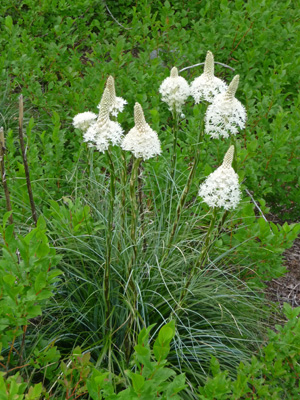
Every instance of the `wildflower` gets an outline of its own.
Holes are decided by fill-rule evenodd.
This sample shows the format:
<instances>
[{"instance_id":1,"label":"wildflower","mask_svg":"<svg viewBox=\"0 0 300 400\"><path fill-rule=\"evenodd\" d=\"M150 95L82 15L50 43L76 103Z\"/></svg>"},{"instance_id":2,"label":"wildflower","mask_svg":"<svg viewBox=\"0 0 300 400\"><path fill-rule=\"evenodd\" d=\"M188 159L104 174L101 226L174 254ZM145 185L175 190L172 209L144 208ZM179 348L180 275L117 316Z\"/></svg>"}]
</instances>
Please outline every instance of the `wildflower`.
<instances>
[{"instance_id":1,"label":"wildflower","mask_svg":"<svg viewBox=\"0 0 300 400\"><path fill-rule=\"evenodd\" d=\"M117 117L118 113L123 111L124 107L127 103L127 101L121 97L116 97L114 78L111 76L109 76L106 83L106 88L108 88L110 96L110 100L109 113L113 116ZM101 101L98 106L99 110L100 109L101 103Z\"/></svg>"},{"instance_id":2,"label":"wildflower","mask_svg":"<svg viewBox=\"0 0 300 400\"><path fill-rule=\"evenodd\" d=\"M115 145L120 144L123 134L123 130L120 124L116 122L110 120L109 115L109 111L111 103L111 99L109 89L105 88L100 104L99 111L99 115L96 122L92 124L84 134L84 141L89 143L90 146L96 146L98 151L103 152L108 149L109 144Z\"/></svg>"},{"instance_id":3,"label":"wildflower","mask_svg":"<svg viewBox=\"0 0 300 400\"><path fill-rule=\"evenodd\" d=\"M77 114L73 119L73 126L85 132L90 126L96 120L97 116L95 113L88 111L89 112L85 112Z\"/></svg>"},{"instance_id":4,"label":"wildflower","mask_svg":"<svg viewBox=\"0 0 300 400\"><path fill-rule=\"evenodd\" d=\"M212 102L215 96L225 91L226 91L227 87L226 83L222 80L214 76L214 58L212 53L208 50L206 57L204 66L204 70L203 74L196 78L191 84L191 94L194 98L196 105L202 101Z\"/></svg>"},{"instance_id":5,"label":"wildflower","mask_svg":"<svg viewBox=\"0 0 300 400\"><path fill-rule=\"evenodd\" d=\"M178 75L178 71L176 67L172 67L169 78L168 76L162 83L159 90L162 96L162 101L167 103L171 112L175 112L181 114L182 112L182 107L185 101L190 94L190 89L188 84L186 80L182 77Z\"/></svg>"},{"instance_id":6,"label":"wildflower","mask_svg":"<svg viewBox=\"0 0 300 400\"><path fill-rule=\"evenodd\" d=\"M145 160L149 159L157 155L161 154L161 148L157 133L146 123L142 107L139 103L136 103L134 107L134 117L135 125L128 133L123 140L121 146L123 150L131 151L136 158L142 158Z\"/></svg>"},{"instance_id":7,"label":"wildflower","mask_svg":"<svg viewBox=\"0 0 300 400\"><path fill-rule=\"evenodd\" d=\"M234 146L231 146L225 155L222 165L209 175L205 181L201 185L198 193L210 207L224 207L225 210L234 209L237 207L241 197L241 192L239 186L238 176L231 165L233 160Z\"/></svg>"},{"instance_id":8,"label":"wildflower","mask_svg":"<svg viewBox=\"0 0 300 400\"><path fill-rule=\"evenodd\" d=\"M228 88L227 91L216 96L212 104L208 107L205 118L205 132L215 138L223 137L225 138L229 137L229 134L236 135L238 132L238 128L242 129L245 127L246 117L246 111L244 106L234 97L239 83L239 75L236 75L233 79Z\"/></svg>"}]
</instances>

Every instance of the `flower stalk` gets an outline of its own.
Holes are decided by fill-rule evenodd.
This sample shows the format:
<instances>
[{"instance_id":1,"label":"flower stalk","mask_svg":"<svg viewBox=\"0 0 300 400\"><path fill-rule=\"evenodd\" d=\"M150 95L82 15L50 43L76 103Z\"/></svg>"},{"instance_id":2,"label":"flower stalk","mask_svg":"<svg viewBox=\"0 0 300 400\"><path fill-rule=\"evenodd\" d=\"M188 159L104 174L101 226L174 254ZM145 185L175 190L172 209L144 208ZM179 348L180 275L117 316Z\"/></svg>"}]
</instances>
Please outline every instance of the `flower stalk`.
<instances>
[{"instance_id":1,"label":"flower stalk","mask_svg":"<svg viewBox=\"0 0 300 400\"><path fill-rule=\"evenodd\" d=\"M201 124L197 141L197 150L194 156L193 164L192 165L186 184L178 202L177 206L176 211L175 221L173 223L170 234L166 250L168 255L169 250L174 238L178 224L179 224L180 219L187 197L189 193L194 176L200 159L200 153L202 140L204 133L204 118L201 119ZM202 117L204 116L207 106L205 106L202 113Z\"/></svg>"},{"instance_id":2,"label":"flower stalk","mask_svg":"<svg viewBox=\"0 0 300 400\"><path fill-rule=\"evenodd\" d=\"M172 172L172 178L175 179L176 170L177 158L177 146L178 138L179 120L178 115L176 111L175 106L172 114L173 118L173 145L172 164L171 170Z\"/></svg>"},{"instance_id":3,"label":"flower stalk","mask_svg":"<svg viewBox=\"0 0 300 400\"><path fill-rule=\"evenodd\" d=\"M144 214L143 195L143 181L142 177L143 171L143 167L142 163L139 164L138 173L138 192L139 206L138 204L140 218L141 220L141 234L143 238L143 251L145 251L147 247L147 243L146 238L144 235L144 223L145 223L144 219Z\"/></svg>"},{"instance_id":4,"label":"flower stalk","mask_svg":"<svg viewBox=\"0 0 300 400\"><path fill-rule=\"evenodd\" d=\"M138 173L139 166L141 162L141 158L135 158L133 164L131 175L130 184L130 193L132 213L131 218L131 237L133 248L133 254L129 268L128 275L130 275L132 265L133 265L136 259L137 253L137 243L136 232L138 216L138 206L136 196L136 188Z\"/></svg>"},{"instance_id":5,"label":"flower stalk","mask_svg":"<svg viewBox=\"0 0 300 400\"><path fill-rule=\"evenodd\" d=\"M111 153L109 148L106 153L107 155L108 162L110 169L110 200L108 218L108 228L106 236L106 260L105 264L104 288L105 305L106 321L106 327L109 328L110 303L110 270L111 262L112 242L113 220L114 210L115 188L115 173Z\"/></svg>"},{"instance_id":6,"label":"flower stalk","mask_svg":"<svg viewBox=\"0 0 300 400\"><path fill-rule=\"evenodd\" d=\"M206 260L208 253L209 250L213 241L214 236L213 234L213 230L215 226L217 218L218 212L219 211L217 207L213 209L212 215L210 223L203 246L202 247L200 255L197 261L193 267L191 271L191 272L189 280L191 280L194 275L194 274L197 269L201 269ZM211 237L212 235L212 239L211 241Z\"/></svg>"},{"instance_id":7,"label":"flower stalk","mask_svg":"<svg viewBox=\"0 0 300 400\"><path fill-rule=\"evenodd\" d=\"M127 168L125 152L121 148L121 159L122 163L121 176L121 230L120 234L123 235L125 228L125 217L126 197L126 190L125 190L127 178ZM121 238L120 238L118 247L120 252L121 248Z\"/></svg>"},{"instance_id":8,"label":"flower stalk","mask_svg":"<svg viewBox=\"0 0 300 400\"><path fill-rule=\"evenodd\" d=\"M182 305L186 296L189 287L195 274L198 270L202 268L205 262L210 248L213 242L214 237L213 230L216 224L218 213L218 209L214 207L210 223L205 239L204 243L202 247L200 255L198 259L194 265L191 270L187 281L181 293L178 305L175 311L182 308ZM220 225L218 228L218 233L221 228ZM224 222L226 218L221 220ZM227 213L226 214L227 217Z\"/></svg>"}]
</instances>

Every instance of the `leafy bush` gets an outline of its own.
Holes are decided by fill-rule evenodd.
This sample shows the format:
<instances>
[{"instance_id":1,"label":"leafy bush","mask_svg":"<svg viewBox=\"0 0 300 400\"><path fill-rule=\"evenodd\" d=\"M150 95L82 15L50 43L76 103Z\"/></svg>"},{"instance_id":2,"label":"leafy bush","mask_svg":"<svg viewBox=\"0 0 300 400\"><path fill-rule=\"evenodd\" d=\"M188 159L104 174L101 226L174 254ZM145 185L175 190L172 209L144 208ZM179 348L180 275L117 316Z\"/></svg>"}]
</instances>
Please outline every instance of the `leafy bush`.
<instances>
[{"instance_id":1,"label":"leafy bush","mask_svg":"<svg viewBox=\"0 0 300 400\"><path fill-rule=\"evenodd\" d=\"M180 399L185 387L185 374L176 375L175 371L167 367L167 357L170 351L170 343L174 339L175 331L174 320L161 328L151 351L149 344L149 333L152 327L144 328L139 334L131 370L126 371L126 376L130 379L127 383L105 371L93 367L89 353L82 354L80 348L75 348L67 364L61 361L61 366L56 372L57 379L51 389L56 385L64 388L65 396L56 391L56 398L65 398L69 399L84 396L88 393L93 400L108 399L106 400L121 399ZM285 399L296 398L299 394L299 362L298 357L300 344L299 339L299 318L300 308L293 309L286 303L283 310L288 321L282 326L276 326L276 332L270 330L268 344L264 347L261 355L253 356L250 363L241 363L237 369L236 379L228 378L228 371L222 371L216 358L212 357L211 364L212 377L207 379L204 385L200 387L198 393L194 388L190 393L188 398L212 400L241 399L251 398L256 399ZM28 389L28 383L21 380L19 372L6 379L0 373L0 386L3 399L15 398L19 400L23 400L26 391L25 399L32 400L38 400L42 394L48 399L52 392L46 392L41 383L36 384ZM48 362L50 366L57 363L55 351L48 355ZM128 385L128 389L122 390L123 385Z\"/></svg>"},{"instance_id":2,"label":"leafy bush","mask_svg":"<svg viewBox=\"0 0 300 400\"><path fill-rule=\"evenodd\" d=\"M62 273L59 269L55 268L61 257L56 255L55 250L49 246L48 239L45 233L45 221L41 216L36 227L24 237L16 235L14 224L6 226L10 213L6 213L3 219L3 224L0 228L2 239L2 257L0 263L0 283L1 287L0 310L0 331L1 365L4 372L0 372L0 383L1 399L23 399L28 386L23 380L21 374L12 375L17 370L31 368L35 371L40 371L46 367L45 377L52 377L51 372L55 367L57 356L55 348L44 349L43 354L39 353L38 349L40 345L35 342L36 329L41 321L42 312L47 300L53 296L55 287L59 281L58 276ZM42 391L42 382L29 388L25 398L29 400L39 399ZM34 345L38 346L32 355Z\"/></svg>"},{"instance_id":3,"label":"leafy bush","mask_svg":"<svg viewBox=\"0 0 300 400\"><path fill-rule=\"evenodd\" d=\"M212 359L211 366L213 377L208 379L204 386L199 389L200 393L199 400L210 400L245 399L249 398L256 399L287 399L298 398L300 394L299 378L300 366L299 361L300 339L300 307L293 309L286 302L284 305L284 311L287 321L283 326L276 325L276 331L269 330L269 339L260 356L253 356L250 363L241 363L237 370L237 377L233 380L228 377L228 371L221 371L218 361L214 358Z\"/></svg>"},{"instance_id":4,"label":"leafy bush","mask_svg":"<svg viewBox=\"0 0 300 400\"><path fill-rule=\"evenodd\" d=\"M6 226L7 220L10 214L8 213L4 216L3 225L0 229L3 241L2 246L2 258L0 262L1 283L2 293L0 301L1 307L1 315L0 338L5 348L11 342L7 362L7 366L14 365L13 354L13 350L17 347L19 347L18 355L22 360L24 348L26 331L30 325L30 320L39 317L42 313L41 307L47 299L53 296L52 292L54 283L58 282L58 277L62 272L54 268L61 258L56 255L54 249L50 249L45 231L45 222L41 216L35 229L34 229L24 237L15 237L13 224ZM21 343L17 346L16 341L21 335L23 338Z\"/></svg>"}]
</instances>

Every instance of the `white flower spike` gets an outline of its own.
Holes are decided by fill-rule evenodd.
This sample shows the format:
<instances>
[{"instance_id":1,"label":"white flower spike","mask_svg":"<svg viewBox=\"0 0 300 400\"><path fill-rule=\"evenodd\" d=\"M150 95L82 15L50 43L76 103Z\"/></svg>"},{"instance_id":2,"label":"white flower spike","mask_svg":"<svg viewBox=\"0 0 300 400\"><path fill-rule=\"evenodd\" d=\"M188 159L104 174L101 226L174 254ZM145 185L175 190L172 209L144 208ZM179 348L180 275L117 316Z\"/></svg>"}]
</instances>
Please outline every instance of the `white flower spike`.
<instances>
[{"instance_id":1,"label":"white flower spike","mask_svg":"<svg viewBox=\"0 0 300 400\"><path fill-rule=\"evenodd\" d=\"M174 110L179 114L182 114L182 107L184 103L190 94L190 89L188 84L186 80L182 77L178 75L178 71L176 67L172 67L169 78L168 76L162 83L159 90L162 96L162 101L168 103L169 109L173 114Z\"/></svg>"},{"instance_id":2,"label":"white flower spike","mask_svg":"<svg viewBox=\"0 0 300 400\"><path fill-rule=\"evenodd\" d=\"M94 123L97 118L97 116L95 113L91 112L87 111L89 112L84 112L76 115L73 119L73 126L76 128L81 130L85 132L90 126L93 122Z\"/></svg>"},{"instance_id":3,"label":"white flower spike","mask_svg":"<svg viewBox=\"0 0 300 400\"><path fill-rule=\"evenodd\" d=\"M205 101L212 103L215 96L227 90L227 84L222 80L214 76L214 57L212 53L208 50L206 57L204 66L204 70L203 74L196 78L191 84L191 94L194 98L196 104Z\"/></svg>"},{"instance_id":4,"label":"white flower spike","mask_svg":"<svg viewBox=\"0 0 300 400\"><path fill-rule=\"evenodd\" d=\"M96 122L92 124L84 134L84 141L89 142L89 146L96 146L97 150L104 153L108 148L109 144L116 145L120 144L123 136L123 130L120 124L116 122L110 120L109 116L109 112L111 104L111 98L110 93L108 88L105 88L99 107L99 115Z\"/></svg>"},{"instance_id":5,"label":"white flower spike","mask_svg":"<svg viewBox=\"0 0 300 400\"><path fill-rule=\"evenodd\" d=\"M235 75L226 92L223 93L216 96L212 104L208 107L205 118L205 132L214 138L225 137L223 138L228 138L230 134L235 135L238 133L238 129L244 129L247 116L246 113L245 107L234 97L239 83L239 75Z\"/></svg>"},{"instance_id":6,"label":"white flower spike","mask_svg":"<svg viewBox=\"0 0 300 400\"><path fill-rule=\"evenodd\" d=\"M116 97L115 87L114 78L111 76L109 76L106 83L106 88L108 88L110 95L110 102L109 113L113 116L117 117L118 113L123 111L124 107L127 103L127 101L121 97ZM101 103L101 101L98 106L99 110L100 109Z\"/></svg>"},{"instance_id":7,"label":"white flower spike","mask_svg":"<svg viewBox=\"0 0 300 400\"><path fill-rule=\"evenodd\" d=\"M238 175L231 166L233 160L234 150L234 146L231 146L225 155L222 165L209 175L205 181L201 184L198 195L203 198L204 202L208 204L211 207L224 207L225 210L235 209L237 206L241 198L241 191L240 191Z\"/></svg>"},{"instance_id":8,"label":"white flower spike","mask_svg":"<svg viewBox=\"0 0 300 400\"><path fill-rule=\"evenodd\" d=\"M142 107L139 103L136 103L134 107L134 117L135 125L128 133L124 138L122 142L121 146L123 150L131 151L136 158L142 158L146 160L161 154L161 148L157 133L146 123Z\"/></svg>"}]
</instances>

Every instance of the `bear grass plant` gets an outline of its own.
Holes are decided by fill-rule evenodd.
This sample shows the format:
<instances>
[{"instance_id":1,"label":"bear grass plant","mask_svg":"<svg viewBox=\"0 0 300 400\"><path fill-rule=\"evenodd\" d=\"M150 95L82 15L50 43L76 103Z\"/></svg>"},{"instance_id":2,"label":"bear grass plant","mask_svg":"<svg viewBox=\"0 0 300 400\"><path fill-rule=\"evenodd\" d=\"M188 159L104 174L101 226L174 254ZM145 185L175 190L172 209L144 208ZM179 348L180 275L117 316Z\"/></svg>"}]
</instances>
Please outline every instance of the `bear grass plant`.
<instances>
[{"instance_id":1,"label":"bear grass plant","mask_svg":"<svg viewBox=\"0 0 300 400\"><path fill-rule=\"evenodd\" d=\"M270 311L259 288L261 281L282 273L277 254L282 252L281 246L290 246L300 226L275 227L265 226L261 218L257 220L248 198L241 198L238 176L232 167L238 165L235 139L225 155L222 165L213 172L205 168L210 141L206 139L204 122L207 103L195 106L195 118L188 131L190 145L186 149L180 137L185 131L187 120L174 106L171 119L166 120L163 127L165 132L162 155L158 136L146 121L141 105L137 102L134 108L134 126L123 139L121 125L111 118L111 97L106 87L97 118L89 118L83 125L83 141L73 174L74 190L71 196L63 196L61 203L51 199L51 194L44 190L42 197L48 199L43 208L38 207L38 214L44 213L52 245L63 257L59 267L65 272L61 283L56 287L56 297L45 305L42 321L26 333L27 352L22 348L24 359L31 359L33 346L40 349L54 344L66 361L63 373L67 374L71 350L79 345L85 353L89 352L96 369L103 368L120 377L121 385L126 386L129 380L124 372L131 364L138 334L143 328L155 324L154 337L162 326L171 320L176 322L175 336L170 348L169 361L174 371L186 374L188 384L181 396L187 399L194 395L194 387L204 383L212 355L233 374L240 360L247 360L263 339ZM59 377L54 382L44 381L51 393L59 387ZM172 81L172 105L176 100L176 82ZM274 256L261 260L264 248ZM234 115L229 118L225 115L225 124L235 123ZM18 347L4 347L4 353L11 352ZM229 113L232 99L225 96ZM258 264L263 261L268 267L260 269ZM32 121L26 132L31 133ZM81 123L87 114L80 116ZM25 364L29 375L31 369ZM275 269L271 264L276 259Z\"/></svg>"},{"instance_id":2,"label":"bear grass plant","mask_svg":"<svg viewBox=\"0 0 300 400\"><path fill-rule=\"evenodd\" d=\"M20 89L40 126L33 129L31 136L37 139L31 143L31 150L43 156L44 162L35 164L30 171L39 182L47 175L48 181L42 184L56 199L68 193L65 177L68 172L71 176L77 159L81 136L70 130L69 125L74 115L92 107L98 99L108 75L118 76L119 88L125 93L130 93L129 100L146 104L154 129L158 130L159 118L167 109L158 100L158 86L153 82L160 82L167 76L166 67L174 65L179 69L204 61L206 50L211 48L218 60L234 68L234 72L216 65L215 70L217 75L229 83L235 74L239 74L243 81L238 98L247 108L249 118L238 153L247 178L247 185L256 199L263 198L277 211L281 209L289 220L298 217L299 191L298 151L299 147L298 123L299 117L299 97L297 87L300 65L295 48L299 48L299 8L289 0L257 2L250 0L246 2L222 0L221 4L205 0L200 4L189 1L177 1L152 2L148 1L109 3L109 8L123 27L117 24L109 14L103 2L84 0L69 5L62 0L38 4L33 0L24 0L20 6L17 1L3 0L0 7L0 21L3 28L0 43L1 52L0 61L1 87L5 91L2 82L9 82L9 101L14 105ZM10 152L11 177L16 187L24 176L20 168L18 147L11 143ZM198 69L188 69L182 75L191 82L199 75ZM221 153L216 164L221 162L226 146L220 142L212 154ZM132 114L125 111L122 117L125 124L129 123ZM57 126L53 132L52 116ZM0 112L5 113L5 105Z\"/></svg>"},{"instance_id":3,"label":"bear grass plant","mask_svg":"<svg viewBox=\"0 0 300 400\"><path fill-rule=\"evenodd\" d=\"M229 148L218 176L225 188L213 188L210 195L221 196L218 201L210 199L211 209L198 199L199 178L195 173L201 158L200 148L204 145L204 124L200 125L194 136L194 154L191 165L187 165L185 170L178 169L176 142L181 125L175 108L173 115L173 135L169 135L169 151L160 156L161 164L153 157L160 153L160 148L149 157L149 146L141 145L138 140L153 132L146 122L139 104L135 106L135 130L131 130L131 135L137 135L136 142L140 146L136 158L118 147L110 145L110 138L116 123L103 116L111 104L101 101L98 121L91 123L92 130L85 125L84 139L90 142L90 148L83 144L83 156L88 162L83 180L77 173L75 205L70 198L63 198L65 205L50 201L44 212L56 250L64 255L61 266L64 271L64 283L59 289L54 303L48 303L40 333L44 340L54 342L67 357L73 347L77 344L90 353L96 368L103 368L126 379L124 372L129 365L136 343L137 334L146 326L156 324L156 331L171 319L176 321L176 332L168 360L175 371L186 373L190 387L204 383L212 355L218 358L222 366L233 373L240 360L247 360L263 338L269 313L263 295L257 290L263 274L259 275L257 266L249 264L251 250L245 255L244 251L256 237L258 224L246 198L235 212L240 196L237 186L233 192L226 191L226 180L233 174L234 185L238 185L238 175L233 171L234 145ZM296 237L299 227L288 227L288 243ZM271 230L260 247L270 247L269 236L279 237L279 229L276 236ZM248 231L248 237L239 241L238 231ZM193 396L187 387L185 396ZM99 142L104 155L98 152ZM207 107L203 105L202 118ZM236 257L238 265L231 263ZM230 243L224 239L229 235Z\"/></svg>"}]
</instances>

